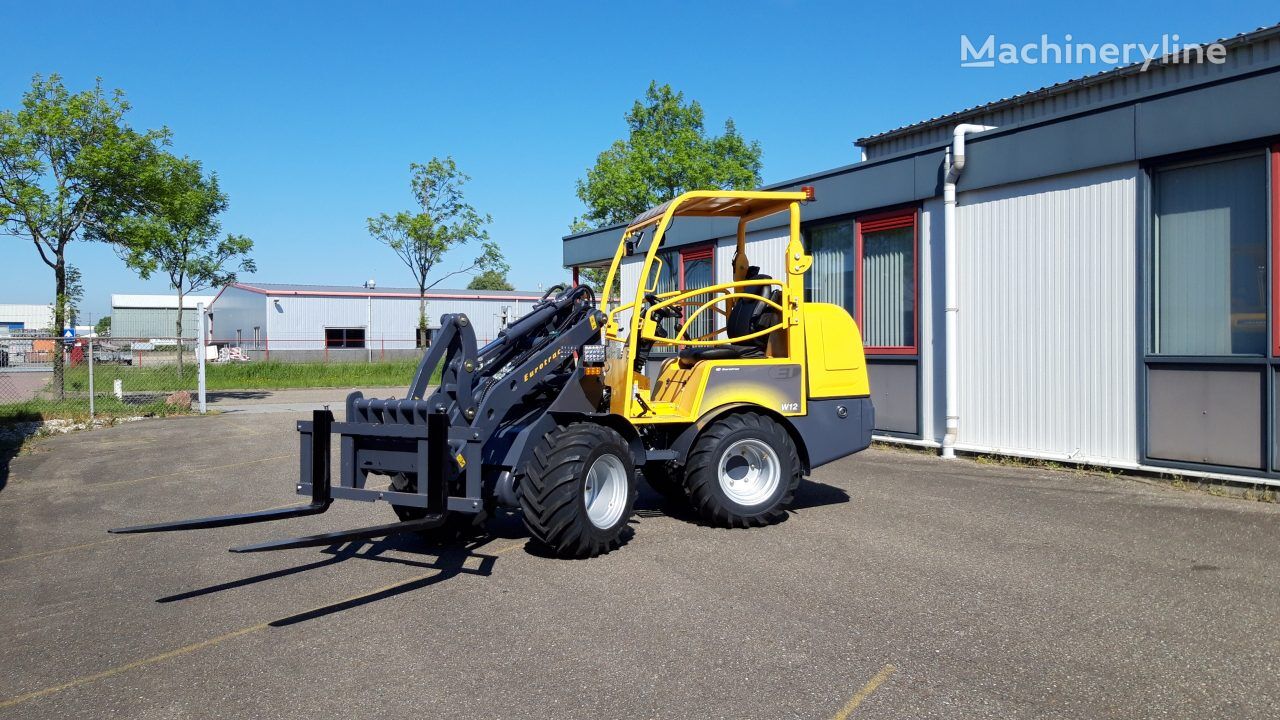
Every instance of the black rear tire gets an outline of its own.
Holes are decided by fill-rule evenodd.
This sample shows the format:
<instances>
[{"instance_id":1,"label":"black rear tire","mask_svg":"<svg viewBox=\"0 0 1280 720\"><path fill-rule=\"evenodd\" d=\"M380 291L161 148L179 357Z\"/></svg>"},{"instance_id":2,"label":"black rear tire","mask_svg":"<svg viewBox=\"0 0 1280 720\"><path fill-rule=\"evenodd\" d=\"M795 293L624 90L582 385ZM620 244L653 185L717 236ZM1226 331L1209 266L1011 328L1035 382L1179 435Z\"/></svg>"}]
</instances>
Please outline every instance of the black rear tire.
<instances>
[{"instance_id":1,"label":"black rear tire","mask_svg":"<svg viewBox=\"0 0 1280 720\"><path fill-rule=\"evenodd\" d=\"M613 429L593 423L573 423L553 430L545 435L535 448L519 484L519 492L525 525L535 540L549 548L559 557L586 558L606 553L624 543L633 533L629 524L638 492L637 475L629 446L623 437ZM586 501L588 476L594 467L612 471L603 486L599 475L592 481L597 483L596 492L607 501L603 505L591 505L604 513L603 527L594 522Z\"/></svg>"},{"instance_id":2,"label":"black rear tire","mask_svg":"<svg viewBox=\"0 0 1280 720\"><path fill-rule=\"evenodd\" d=\"M772 418L754 413L736 413L715 421L698 438L689 454L686 466L685 482L693 508L705 522L716 526L741 528L767 525L783 521L801 479L802 467L795 445L787 431ZM760 482L758 496L745 503L741 499L750 492L733 494L732 482L743 482L745 477L756 478L757 464L747 464L738 454L744 446L756 454L761 468L768 464L776 464L776 483ZM721 476L722 458L730 466L723 479Z\"/></svg>"},{"instance_id":3,"label":"black rear tire","mask_svg":"<svg viewBox=\"0 0 1280 720\"><path fill-rule=\"evenodd\" d=\"M473 514L450 512L446 518L444 524L434 528L419 531L417 534L429 542L438 543L448 542L481 535L485 532L488 513L484 512ZM416 473L396 473L392 478L389 489L399 492L417 493ZM426 516L427 510L423 508L392 504L393 511L401 521L415 520Z\"/></svg>"}]
</instances>

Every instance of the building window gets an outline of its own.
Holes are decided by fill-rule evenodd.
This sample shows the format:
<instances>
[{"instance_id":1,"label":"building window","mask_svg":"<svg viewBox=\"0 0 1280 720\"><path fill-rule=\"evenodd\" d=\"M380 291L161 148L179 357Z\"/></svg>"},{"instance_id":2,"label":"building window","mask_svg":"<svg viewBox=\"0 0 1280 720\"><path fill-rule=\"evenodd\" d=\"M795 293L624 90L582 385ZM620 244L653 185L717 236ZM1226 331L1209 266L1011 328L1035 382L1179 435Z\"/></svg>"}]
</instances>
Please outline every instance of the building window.
<instances>
[{"instance_id":1,"label":"building window","mask_svg":"<svg viewBox=\"0 0 1280 720\"><path fill-rule=\"evenodd\" d=\"M915 353L916 342L916 214L913 210L864 218L858 220L860 294L858 315L865 345L870 349L884 353L898 352Z\"/></svg>"},{"instance_id":2,"label":"building window","mask_svg":"<svg viewBox=\"0 0 1280 720\"><path fill-rule=\"evenodd\" d=\"M680 272L679 268L680 256L679 251L665 251L659 253L658 257L662 262L656 285L656 293L660 295L667 293L680 291ZM674 318L667 318L658 321L668 337L673 337L678 330L680 325ZM669 346L661 349L668 350Z\"/></svg>"},{"instance_id":3,"label":"building window","mask_svg":"<svg viewBox=\"0 0 1280 720\"><path fill-rule=\"evenodd\" d=\"M1156 354L1182 356L1265 355L1267 348L1267 240L1268 236L1266 155L1254 155L1156 171L1154 199L1155 227L1151 277L1153 293L1152 349Z\"/></svg>"},{"instance_id":4,"label":"building window","mask_svg":"<svg viewBox=\"0 0 1280 720\"><path fill-rule=\"evenodd\" d=\"M852 315L856 315L855 292L855 253L854 226L851 220L817 227L808 231L806 244L813 259L811 270L805 275L805 301L810 302L821 302L841 306Z\"/></svg>"},{"instance_id":5,"label":"building window","mask_svg":"<svg viewBox=\"0 0 1280 720\"><path fill-rule=\"evenodd\" d=\"M325 328L325 342L327 348L365 348L365 328Z\"/></svg>"},{"instance_id":6,"label":"building window","mask_svg":"<svg viewBox=\"0 0 1280 720\"><path fill-rule=\"evenodd\" d=\"M806 244L814 263L805 278L805 300L811 302L823 302L843 306L858 322L867 354L915 354L917 349L917 307L918 247L916 210L912 208L826 224L806 229Z\"/></svg>"},{"instance_id":7,"label":"building window","mask_svg":"<svg viewBox=\"0 0 1280 720\"><path fill-rule=\"evenodd\" d=\"M680 258L678 278L680 292L688 292L713 285L713 247L708 245L695 248L684 248L679 251ZM697 317L686 332L686 339L698 339L710 335L715 328L713 311L707 311ZM701 303L685 306L685 318L697 309ZM701 297L701 302L709 301L710 297Z\"/></svg>"},{"instance_id":8,"label":"building window","mask_svg":"<svg viewBox=\"0 0 1280 720\"><path fill-rule=\"evenodd\" d=\"M679 251L674 251L659 252L658 257L662 262L656 285L656 293L661 294L680 290L679 281Z\"/></svg>"},{"instance_id":9,"label":"building window","mask_svg":"<svg viewBox=\"0 0 1280 720\"><path fill-rule=\"evenodd\" d=\"M663 251L658 254L663 264L656 283L656 293L660 295L666 293L691 291L710 286L713 282L713 246L704 244L694 247ZM714 313L708 310L697 318L686 333L686 339L696 339L711 332L714 328ZM674 337L683 322L668 318L660 322L670 338ZM683 306L686 318L709 298L696 298Z\"/></svg>"},{"instance_id":10,"label":"building window","mask_svg":"<svg viewBox=\"0 0 1280 720\"><path fill-rule=\"evenodd\" d=\"M1271 172L1270 184L1272 193L1270 218L1272 250L1272 324L1280 322L1280 273L1280 262L1276 262L1276 258L1280 258L1280 143L1272 147L1270 152ZM1272 333L1273 354L1280 357L1280 329L1273 326Z\"/></svg>"}]
</instances>

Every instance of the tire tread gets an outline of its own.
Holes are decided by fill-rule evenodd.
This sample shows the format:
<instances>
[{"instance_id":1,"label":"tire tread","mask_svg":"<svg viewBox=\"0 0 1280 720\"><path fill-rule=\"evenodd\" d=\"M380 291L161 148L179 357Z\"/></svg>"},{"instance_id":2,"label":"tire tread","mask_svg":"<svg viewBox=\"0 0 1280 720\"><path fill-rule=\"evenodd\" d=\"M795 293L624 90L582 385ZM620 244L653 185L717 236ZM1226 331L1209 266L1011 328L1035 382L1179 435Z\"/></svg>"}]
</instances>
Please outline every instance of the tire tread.
<instances>
[{"instance_id":1,"label":"tire tread","mask_svg":"<svg viewBox=\"0 0 1280 720\"><path fill-rule=\"evenodd\" d=\"M519 486L524 523L534 539L552 549L558 556L579 558L592 557L609 552L624 543L631 535L629 521L637 491L634 467L629 478L628 508L616 532L604 537L579 510L580 497L578 486L586 461L597 448L611 444L626 456L630 468L630 450L621 435L611 428L597 424L582 422L558 427L545 435L532 452Z\"/></svg>"},{"instance_id":2,"label":"tire tread","mask_svg":"<svg viewBox=\"0 0 1280 720\"><path fill-rule=\"evenodd\" d=\"M752 412L731 414L712 423L698 438L689 454L686 465L685 484L693 508L704 521L719 527L740 528L758 527L777 523L786 519L790 505L801 478L801 465L795 445L787 431L771 418ZM742 514L727 506L719 490L718 459L726 438L743 429L755 430L771 438L775 451L785 455L792 471L790 476L782 479L784 490L778 501L767 508L753 514Z\"/></svg>"}]
</instances>

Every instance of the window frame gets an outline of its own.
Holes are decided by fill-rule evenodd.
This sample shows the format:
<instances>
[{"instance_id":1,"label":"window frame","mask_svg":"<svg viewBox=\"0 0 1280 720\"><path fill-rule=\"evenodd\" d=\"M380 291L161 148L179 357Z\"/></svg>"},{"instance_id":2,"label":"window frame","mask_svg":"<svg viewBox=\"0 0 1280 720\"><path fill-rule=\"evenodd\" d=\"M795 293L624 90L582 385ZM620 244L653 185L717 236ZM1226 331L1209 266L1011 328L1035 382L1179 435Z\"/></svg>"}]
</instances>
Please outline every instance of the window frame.
<instances>
[{"instance_id":1,"label":"window frame","mask_svg":"<svg viewBox=\"0 0 1280 720\"><path fill-rule=\"evenodd\" d=\"M715 241L707 241L688 245L661 249L658 254L664 264L664 269L668 272L674 271L675 293L681 293L686 292L685 263L689 261L702 260L708 260L710 264L710 281L706 287L717 285L715 252L717 245ZM675 353L675 347L661 345L654 349L654 355L661 355L665 353ZM672 268L669 261L674 258L676 268ZM678 328L680 323L674 322L674 328ZM714 317L710 322L715 322Z\"/></svg>"},{"instance_id":2,"label":"window frame","mask_svg":"<svg viewBox=\"0 0 1280 720\"><path fill-rule=\"evenodd\" d=\"M1280 143L1268 146L1251 143L1208 149L1177 156L1166 162L1154 162L1146 166L1148 187L1147 221L1150 225L1145 242L1144 272L1144 347L1147 361L1154 362L1234 363L1263 361L1280 354L1280 333L1273 327L1279 321L1276 312L1280 305L1277 301L1277 259L1276 248L1280 246L1276 233L1277 200L1276 195L1277 161L1273 151L1280 149ZM1159 194L1162 173L1257 157L1261 151L1264 164L1264 176L1269 186L1264 189L1268 228L1262 243L1270 268L1266 274L1269 297L1263 301L1263 309L1267 313L1263 351L1256 353L1189 354L1160 352L1158 309L1159 305L1159 272L1161 231Z\"/></svg>"},{"instance_id":3,"label":"window frame","mask_svg":"<svg viewBox=\"0 0 1280 720\"><path fill-rule=\"evenodd\" d=\"M327 326L324 328L325 334L325 346L326 350L333 349L367 349L367 337L366 328L362 327L331 327ZM360 345L353 345L347 334L353 331L358 331L361 335ZM334 344L330 339L329 334L336 331L342 333L342 338L339 344Z\"/></svg>"},{"instance_id":4,"label":"window frame","mask_svg":"<svg viewBox=\"0 0 1280 720\"><path fill-rule=\"evenodd\" d=\"M855 318L861 334L864 325L863 303L864 281L863 275L864 257L864 233L905 228L909 226L912 230L912 308L913 344L906 346L875 346L867 344L864 337L864 353L868 355L918 355L920 339L919 229L919 208L913 206L854 216L854 246Z\"/></svg>"},{"instance_id":5,"label":"window frame","mask_svg":"<svg viewBox=\"0 0 1280 720\"><path fill-rule=\"evenodd\" d=\"M714 253L715 243L699 243L694 245L674 248L678 253L679 261L679 271L677 277L677 288L681 293L688 290L685 283L685 266L688 261L708 260L710 264L710 282L707 287L716 284L715 275L716 271Z\"/></svg>"},{"instance_id":6,"label":"window frame","mask_svg":"<svg viewBox=\"0 0 1280 720\"><path fill-rule=\"evenodd\" d=\"M1271 352L1274 357L1280 357L1280 141L1271 146L1269 155L1270 213L1268 220L1270 227L1270 243L1271 287L1269 288L1271 295L1271 314L1269 320L1271 336Z\"/></svg>"}]
</instances>

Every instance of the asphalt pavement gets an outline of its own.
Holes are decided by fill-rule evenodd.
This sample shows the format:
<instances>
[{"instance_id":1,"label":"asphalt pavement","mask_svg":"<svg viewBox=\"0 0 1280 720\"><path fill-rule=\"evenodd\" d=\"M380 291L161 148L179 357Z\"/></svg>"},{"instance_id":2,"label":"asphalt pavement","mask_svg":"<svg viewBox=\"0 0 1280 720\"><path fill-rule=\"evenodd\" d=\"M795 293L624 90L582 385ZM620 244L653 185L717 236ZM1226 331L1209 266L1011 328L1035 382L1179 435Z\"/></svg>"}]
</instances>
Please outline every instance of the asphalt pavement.
<instances>
[{"instance_id":1,"label":"asphalt pavement","mask_svg":"<svg viewBox=\"0 0 1280 720\"><path fill-rule=\"evenodd\" d=\"M646 489L631 542L611 554L582 562L549 559L530 546L516 517L498 518L491 537L438 549L407 537L328 548L236 556L225 548L258 540L391 521L390 509L382 504L339 503L325 515L271 524L163 535L108 536L109 527L296 503L296 413L229 413L147 421L46 439L13 461L0 503L0 718L379 718L383 717L678 718L1183 718L1280 717L1280 507L1107 476L941 459L913 452L876 449L822 468L801 488L792 517L777 526L751 530L708 529Z\"/></svg>"}]
</instances>

